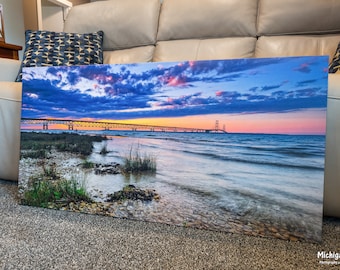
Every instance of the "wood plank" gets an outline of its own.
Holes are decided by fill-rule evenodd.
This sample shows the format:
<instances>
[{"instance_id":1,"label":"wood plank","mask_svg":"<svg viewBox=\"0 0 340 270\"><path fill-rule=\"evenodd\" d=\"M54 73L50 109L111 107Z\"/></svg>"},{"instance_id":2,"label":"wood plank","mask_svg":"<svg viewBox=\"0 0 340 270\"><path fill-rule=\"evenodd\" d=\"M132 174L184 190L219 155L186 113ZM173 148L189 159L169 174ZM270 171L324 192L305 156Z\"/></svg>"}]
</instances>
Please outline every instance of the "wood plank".
<instances>
[{"instance_id":1,"label":"wood plank","mask_svg":"<svg viewBox=\"0 0 340 270\"><path fill-rule=\"evenodd\" d=\"M19 58L18 50L22 50L22 46L21 46L0 42L0 57L3 58L15 59L18 60Z\"/></svg>"}]
</instances>

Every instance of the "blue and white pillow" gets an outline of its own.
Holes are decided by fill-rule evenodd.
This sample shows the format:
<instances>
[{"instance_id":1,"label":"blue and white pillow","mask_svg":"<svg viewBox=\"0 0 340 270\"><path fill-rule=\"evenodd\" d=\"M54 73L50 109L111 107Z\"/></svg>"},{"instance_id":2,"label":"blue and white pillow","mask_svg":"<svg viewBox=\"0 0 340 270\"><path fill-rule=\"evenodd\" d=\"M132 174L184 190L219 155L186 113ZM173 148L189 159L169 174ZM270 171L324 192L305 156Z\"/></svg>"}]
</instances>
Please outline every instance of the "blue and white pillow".
<instances>
[{"instance_id":1,"label":"blue and white pillow","mask_svg":"<svg viewBox=\"0 0 340 270\"><path fill-rule=\"evenodd\" d=\"M16 79L17 83L22 80L22 67L61 66L82 65L99 64L103 64L103 50L102 48L104 31L83 34L46 31L37 31L27 30L25 33L25 49L20 71Z\"/></svg>"},{"instance_id":2,"label":"blue and white pillow","mask_svg":"<svg viewBox=\"0 0 340 270\"><path fill-rule=\"evenodd\" d=\"M335 53L331 62L330 61L329 69L329 73L337 73L340 69L340 43L339 43Z\"/></svg>"}]
</instances>

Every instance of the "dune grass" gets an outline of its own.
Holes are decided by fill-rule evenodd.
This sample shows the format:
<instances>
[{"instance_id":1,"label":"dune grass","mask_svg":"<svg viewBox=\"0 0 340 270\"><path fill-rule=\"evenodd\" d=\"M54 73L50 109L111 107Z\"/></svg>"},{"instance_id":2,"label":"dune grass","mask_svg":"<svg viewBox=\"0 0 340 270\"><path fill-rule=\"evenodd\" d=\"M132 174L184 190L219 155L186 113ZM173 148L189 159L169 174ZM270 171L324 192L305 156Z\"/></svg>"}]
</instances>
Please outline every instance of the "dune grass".
<instances>
[{"instance_id":1,"label":"dune grass","mask_svg":"<svg viewBox=\"0 0 340 270\"><path fill-rule=\"evenodd\" d=\"M146 153L142 154L140 150L140 146L138 143L137 147L133 147L133 144L130 148L130 151L126 157L124 157L124 163L122 167L123 174L124 173L130 173L134 174L145 173L155 173L157 168L156 160L155 156Z\"/></svg>"},{"instance_id":2,"label":"dune grass","mask_svg":"<svg viewBox=\"0 0 340 270\"><path fill-rule=\"evenodd\" d=\"M63 133L59 134L38 132L21 132L21 150L26 150L27 153L22 155L22 157L41 158L46 157L46 153L50 151L53 148L61 152L68 152L85 156L91 155L93 148L93 142L99 142L107 140L104 136L98 136L82 135L74 133Z\"/></svg>"},{"instance_id":3,"label":"dune grass","mask_svg":"<svg viewBox=\"0 0 340 270\"><path fill-rule=\"evenodd\" d=\"M70 180L59 177L61 176L57 171L55 166L43 166L43 173L31 176L28 187L25 191L22 198L22 203L28 205L42 207L48 207L52 204L57 205L63 205L67 204L71 202L84 201L91 202L92 200L87 192L85 183L85 179L75 179L73 176Z\"/></svg>"}]
</instances>

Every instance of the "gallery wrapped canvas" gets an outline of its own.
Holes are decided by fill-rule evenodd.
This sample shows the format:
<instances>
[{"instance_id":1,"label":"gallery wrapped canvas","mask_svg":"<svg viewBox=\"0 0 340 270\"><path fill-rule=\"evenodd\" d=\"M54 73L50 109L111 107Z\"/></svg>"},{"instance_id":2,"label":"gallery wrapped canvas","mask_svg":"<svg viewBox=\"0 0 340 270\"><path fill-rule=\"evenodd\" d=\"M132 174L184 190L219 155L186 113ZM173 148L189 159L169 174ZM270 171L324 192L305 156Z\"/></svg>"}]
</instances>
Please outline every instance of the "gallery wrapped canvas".
<instances>
[{"instance_id":1,"label":"gallery wrapped canvas","mask_svg":"<svg viewBox=\"0 0 340 270\"><path fill-rule=\"evenodd\" d=\"M327 57L288 57L280 58L246 59L78 66L25 68L23 72L23 95L21 129L21 151L19 185L19 195L22 204L48 208L175 225L296 241L321 241L327 93Z\"/></svg>"}]
</instances>

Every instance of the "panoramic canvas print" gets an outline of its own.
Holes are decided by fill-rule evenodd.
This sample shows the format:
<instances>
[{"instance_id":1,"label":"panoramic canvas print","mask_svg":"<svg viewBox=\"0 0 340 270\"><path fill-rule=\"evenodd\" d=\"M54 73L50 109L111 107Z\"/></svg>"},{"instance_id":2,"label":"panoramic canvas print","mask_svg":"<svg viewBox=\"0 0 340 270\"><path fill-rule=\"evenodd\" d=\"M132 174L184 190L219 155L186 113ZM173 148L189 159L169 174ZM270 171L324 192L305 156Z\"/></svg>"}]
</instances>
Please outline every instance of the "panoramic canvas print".
<instances>
[{"instance_id":1,"label":"panoramic canvas print","mask_svg":"<svg viewBox=\"0 0 340 270\"><path fill-rule=\"evenodd\" d=\"M131 64L25 68L23 72L23 94L21 128L21 149L19 181L19 196L22 204L40 207L182 226L297 241L321 241L322 221L328 65L328 57L289 57L277 58L168 62Z\"/></svg>"}]
</instances>

